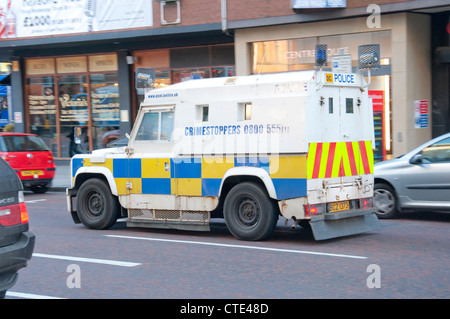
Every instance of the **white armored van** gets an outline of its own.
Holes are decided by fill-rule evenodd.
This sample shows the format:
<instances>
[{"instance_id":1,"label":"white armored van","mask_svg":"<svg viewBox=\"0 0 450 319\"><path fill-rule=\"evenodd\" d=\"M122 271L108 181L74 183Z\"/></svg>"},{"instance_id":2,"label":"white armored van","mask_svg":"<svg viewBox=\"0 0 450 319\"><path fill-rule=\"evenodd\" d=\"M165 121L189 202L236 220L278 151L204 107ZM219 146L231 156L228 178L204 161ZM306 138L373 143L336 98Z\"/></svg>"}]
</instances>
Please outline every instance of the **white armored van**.
<instances>
[{"instance_id":1,"label":"white armored van","mask_svg":"<svg viewBox=\"0 0 450 319\"><path fill-rule=\"evenodd\" d=\"M210 217L223 217L230 232L241 240L263 240L271 234L280 216L306 227L311 227L315 239L320 240L369 231L378 227L378 221L373 211L373 156L374 134L371 102L368 97L366 82L361 74L346 74L321 71L299 71L289 73L195 80L180 83L147 92L130 135L127 147L97 150L89 154L75 155L71 161L72 185L67 191L68 207L75 222L97 229L109 228L120 217L127 217L128 226L209 230Z\"/></svg>"}]
</instances>

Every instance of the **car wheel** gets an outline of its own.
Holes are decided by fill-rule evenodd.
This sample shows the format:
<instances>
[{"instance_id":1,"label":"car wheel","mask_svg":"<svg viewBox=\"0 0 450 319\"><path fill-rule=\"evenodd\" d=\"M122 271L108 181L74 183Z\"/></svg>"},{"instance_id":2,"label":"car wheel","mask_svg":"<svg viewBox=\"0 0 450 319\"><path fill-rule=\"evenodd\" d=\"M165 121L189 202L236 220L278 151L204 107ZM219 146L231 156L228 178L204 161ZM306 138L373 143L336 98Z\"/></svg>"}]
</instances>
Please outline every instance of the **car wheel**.
<instances>
[{"instance_id":1,"label":"car wheel","mask_svg":"<svg viewBox=\"0 0 450 319\"><path fill-rule=\"evenodd\" d=\"M117 198L112 194L107 183L100 179L92 178L82 184L77 194L77 213L80 220L86 227L96 229L109 229L116 221L120 212L120 205Z\"/></svg>"},{"instance_id":2,"label":"car wheel","mask_svg":"<svg viewBox=\"0 0 450 319\"><path fill-rule=\"evenodd\" d=\"M374 202L375 212L378 217L382 219L394 218L398 214L397 207L397 202L394 189L390 186L386 184L382 183L376 183L374 189Z\"/></svg>"},{"instance_id":3,"label":"car wheel","mask_svg":"<svg viewBox=\"0 0 450 319\"><path fill-rule=\"evenodd\" d=\"M254 241L266 239L271 234L277 223L277 216L274 204L270 199L264 189L258 185L253 183L246 182L237 185L232 188L225 199L224 208L224 218L227 226L231 233L238 239Z\"/></svg>"},{"instance_id":4,"label":"car wheel","mask_svg":"<svg viewBox=\"0 0 450 319\"><path fill-rule=\"evenodd\" d=\"M49 188L46 184L45 186L39 185L41 186L36 186L31 188L32 191L36 194L42 194L48 191L49 189Z\"/></svg>"}]
</instances>

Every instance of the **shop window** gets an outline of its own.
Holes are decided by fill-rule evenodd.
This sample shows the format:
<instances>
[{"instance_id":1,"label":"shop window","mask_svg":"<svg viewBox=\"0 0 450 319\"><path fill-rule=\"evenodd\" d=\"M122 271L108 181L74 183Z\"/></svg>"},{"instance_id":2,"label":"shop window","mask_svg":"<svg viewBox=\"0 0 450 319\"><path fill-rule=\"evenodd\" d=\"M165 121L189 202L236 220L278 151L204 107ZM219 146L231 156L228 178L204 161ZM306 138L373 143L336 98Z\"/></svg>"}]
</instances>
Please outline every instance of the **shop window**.
<instances>
[{"instance_id":1,"label":"shop window","mask_svg":"<svg viewBox=\"0 0 450 319\"><path fill-rule=\"evenodd\" d=\"M210 69L208 68L197 68L193 69L186 69L173 71L172 74L173 82L175 83L182 82L190 80L202 79L211 77L210 76Z\"/></svg>"},{"instance_id":2,"label":"shop window","mask_svg":"<svg viewBox=\"0 0 450 319\"><path fill-rule=\"evenodd\" d=\"M57 155L57 141L56 118L56 104L54 90L54 76L43 76L45 77L28 78L26 83L27 101L27 107L29 116L30 132L40 136L51 150L53 154Z\"/></svg>"},{"instance_id":3,"label":"shop window","mask_svg":"<svg viewBox=\"0 0 450 319\"><path fill-rule=\"evenodd\" d=\"M116 72L111 74L95 74L90 76L90 86L92 121L92 132L94 148L102 148L107 147L109 143L120 137L120 108L119 97L118 76Z\"/></svg>"}]
</instances>

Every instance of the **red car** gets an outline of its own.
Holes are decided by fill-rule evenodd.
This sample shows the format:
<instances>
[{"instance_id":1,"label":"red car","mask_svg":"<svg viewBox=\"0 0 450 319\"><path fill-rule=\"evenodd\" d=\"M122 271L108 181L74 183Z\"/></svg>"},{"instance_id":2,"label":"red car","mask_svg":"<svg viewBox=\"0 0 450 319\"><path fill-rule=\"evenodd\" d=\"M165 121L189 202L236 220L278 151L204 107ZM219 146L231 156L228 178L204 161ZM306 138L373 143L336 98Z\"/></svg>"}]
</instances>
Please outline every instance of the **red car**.
<instances>
[{"instance_id":1,"label":"red car","mask_svg":"<svg viewBox=\"0 0 450 319\"><path fill-rule=\"evenodd\" d=\"M25 189L29 189L36 193L45 193L50 187L55 174L55 166L52 154L43 140L38 136L33 134L19 133L0 133L0 156L13 168L20 178Z\"/></svg>"}]
</instances>

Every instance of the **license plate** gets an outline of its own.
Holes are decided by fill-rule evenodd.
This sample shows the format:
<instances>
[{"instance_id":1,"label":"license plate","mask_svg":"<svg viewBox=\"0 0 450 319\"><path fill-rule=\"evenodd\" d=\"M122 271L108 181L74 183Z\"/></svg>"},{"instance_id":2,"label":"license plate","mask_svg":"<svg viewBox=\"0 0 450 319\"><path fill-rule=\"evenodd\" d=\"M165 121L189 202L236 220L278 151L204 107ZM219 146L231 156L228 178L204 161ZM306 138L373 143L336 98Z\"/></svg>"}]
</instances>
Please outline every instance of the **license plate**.
<instances>
[{"instance_id":1,"label":"license plate","mask_svg":"<svg viewBox=\"0 0 450 319\"><path fill-rule=\"evenodd\" d=\"M342 202L337 202L329 203L329 212L331 213L346 210L350 209L349 201L340 201Z\"/></svg>"},{"instance_id":2,"label":"license plate","mask_svg":"<svg viewBox=\"0 0 450 319\"><path fill-rule=\"evenodd\" d=\"M22 170L21 175L24 176L44 175L44 174L43 170L25 170L27 171L23 171Z\"/></svg>"}]
</instances>

